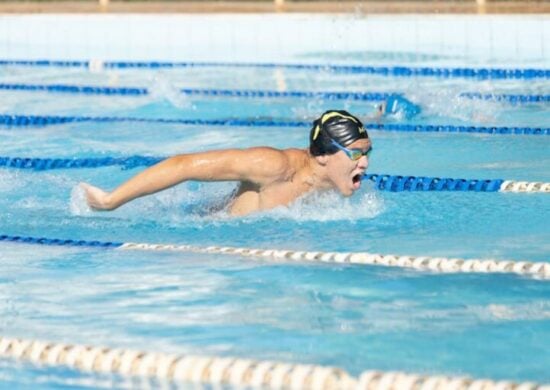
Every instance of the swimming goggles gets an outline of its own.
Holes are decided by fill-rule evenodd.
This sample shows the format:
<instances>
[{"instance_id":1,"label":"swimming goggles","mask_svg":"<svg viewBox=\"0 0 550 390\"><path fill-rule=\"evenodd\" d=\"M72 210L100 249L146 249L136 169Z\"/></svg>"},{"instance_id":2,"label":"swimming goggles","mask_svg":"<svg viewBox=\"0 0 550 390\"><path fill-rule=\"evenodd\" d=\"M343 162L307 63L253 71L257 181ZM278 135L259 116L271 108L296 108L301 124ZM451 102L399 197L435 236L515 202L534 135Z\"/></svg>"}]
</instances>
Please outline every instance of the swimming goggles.
<instances>
[{"instance_id":1,"label":"swimming goggles","mask_svg":"<svg viewBox=\"0 0 550 390\"><path fill-rule=\"evenodd\" d=\"M360 159L361 157L365 156L369 158L372 151L372 145L368 150L364 151L360 149L349 149L341 145L337 142L335 140L331 139L331 143L340 150L341 150L346 153L346 154L351 160L356 161Z\"/></svg>"}]
</instances>

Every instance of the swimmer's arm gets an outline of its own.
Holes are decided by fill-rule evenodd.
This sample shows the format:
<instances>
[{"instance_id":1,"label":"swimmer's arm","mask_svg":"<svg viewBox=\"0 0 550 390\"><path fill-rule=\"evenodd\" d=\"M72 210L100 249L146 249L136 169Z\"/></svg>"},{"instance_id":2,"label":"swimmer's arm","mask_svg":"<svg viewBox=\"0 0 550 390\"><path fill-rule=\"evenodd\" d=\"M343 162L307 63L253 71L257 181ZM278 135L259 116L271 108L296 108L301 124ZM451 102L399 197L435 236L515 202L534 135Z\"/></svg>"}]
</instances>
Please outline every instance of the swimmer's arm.
<instances>
[{"instance_id":1,"label":"swimmer's arm","mask_svg":"<svg viewBox=\"0 0 550 390\"><path fill-rule=\"evenodd\" d=\"M94 210L113 210L134 199L161 191L188 180L209 181L246 181L262 185L276 180L284 173L287 163L285 153L274 149L261 147L242 150L235 149L180 155L169 158L149 168L133 177L109 193L85 183L81 184L86 193L88 203Z\"/></svg>"}]
</instances>

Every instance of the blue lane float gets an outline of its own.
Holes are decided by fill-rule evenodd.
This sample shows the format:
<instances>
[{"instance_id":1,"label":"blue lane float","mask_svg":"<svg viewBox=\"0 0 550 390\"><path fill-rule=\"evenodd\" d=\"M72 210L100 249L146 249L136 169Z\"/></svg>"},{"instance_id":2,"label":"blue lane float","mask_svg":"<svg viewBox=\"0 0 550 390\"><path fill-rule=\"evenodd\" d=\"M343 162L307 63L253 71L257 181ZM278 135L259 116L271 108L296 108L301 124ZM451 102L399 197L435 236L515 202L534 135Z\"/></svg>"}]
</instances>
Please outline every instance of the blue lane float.
<instances>
[{"instance_id":1,"label":"blue lane float","mask_svg":"<svg viewBox=\"0 0 550 390\"><path fill-rule=\"evenodd\" d=\"M63 169L73 169L96 168L104 167L119 166L125 169L130 169L142 166L146 167L151 166L163 160L163 157L137 156L129 157L111 157L89 158L36 158L14 157L0 157L0 167L39 171Z\"/></svg>"},{"instance_id":2,"label":"blue lane float","mask_svg":"<svg viewBox=\"0 0 550 390\"><path fill-rule=\"evenodd\" d=\"M60 246L79 247L102 248L108 249L121 247L124 243L120 242L110 242L90 241L84 240L62 239L56 239L41 237L0 235L0 242L8 242L19 243L34 244L50 246Z\"/></svg>"},{"instance_id":3,"label":"blue lane float","mask_svg":"<svg viewBox=\"0 0 550 390\"><path fill-rule=\"evenodd\" d=\"M51 116L29 115L11 115L0 115L0 125L4 125L9 127L44 126L71 123L94 122L98 123L127 122L189 125L206 126L265 127L307 127L311 126L311 122L307 121L283 121L264 119L266 120L255 120L234 118L224 119L178 119L156 118L118 117L101 117L79 116Z\"/></svg>"},{"instance_id":4,"label":"blue lane float","mask_svg":"<svg viewBox=\"0 0 550 390\"><path fill-rule=\"evenodd\" d=\"M9 66L78 67L97 67L122 69L131 68L157 69L164 68L184 68L205 67L228 68L277 68L314 71L321 71L337 73L363 74L398 77L430 77L453 78L494 79L550 79L550 69L543 69L527 68L523 69L489 68L451 68L429 67L383 66L346 65L330 64L301 64L279 63L242 63L220 62L179 62L109 61L105 62L93 61L61 61L39 60L0 60L0 65Z\"/></svg>"},{"instance_id":5,"label":"blue lane float","mask_svg":"<svg viewBox=\"0 0 550 390\"><path fill-rule=\"evenodd\" d=\"M490 179L486 180L472 179L458 179L448 178L426 177L391 175L367 174L362 179L374 182L375 187L380 190L395 192L414 191L456 191L479 192L496 192L500 191L504 180L500 179Z\"/></svg>"},{"instance_id":6,"label":"blue lane float","mask_svg":"<svg viewBox=\"0 0 550 390\"><path fill-rule=\"evenodd\" d=\"M538 95L516 94L492 94L488 93L484 94L476 92L466 92L461 94L458 96L465 98L476 100L497 101L504 101L513 104L538 103L546 103L550 102L550 95Z\"/></svg>"},{"instance_id":7,"label":"blue lane float","mask_svg":"<svg viewBox=\"0 0 550 390\"><path fill-rule=\"evenodd\" d=\"M550 128L513 127L472 126L452 125L434 125L412 124L389 124L369 123L364 126L370 130L392 131L403 132L416 132L461 133L499 134L532 135L550 135Z\"/></svg>"},{"instance_id":8,"label":"blue lane float","mask_svg":"<svg viewBox=\"0 0 550 390\"><path fill-rule=\"evenodd\" d=\"M196 89L184 88L179 90L183 95L194 96L225 97L264 98L305 98L331 100L381 101L385 100L390 96L399 93L387 92L354 92L322 91L318 92L312 91L289 91L255 90L207 89ZM21 91L35 91L78 94L97 95L143 96L151 93L147 88L135 87L116 87L94 86L67 85L55 84L45 85L23 84L12 84L0 83L0 90Z\"/></svg>"},{"instance_id":9,"label":"blue lane float","mask_svg":"<svg viewBox=\"0 0 550 390\"><path fill-rule=\"evenodd\" d=\"M120 95L131 96L146 95L150 93L146 88L128 87L117 87L95 86L66 85L58 84L50 84L46 85L34 84L12 84L0 83L0 90L21 91L32 91L53 92L79 94L86 94L90 95L94 94L103 95Z\"/></svg>"},{"instance_id":10,"label":"blue lane float","mask_svg":"<svg viewBox=\"0 0 550 390\"><path fill-rule=\"evenodd\" d=\"M312 91L283 91L261 90L239 90L217 89L180 89L182 93L188 95L235 97L258 98L308 98L313 99L336 100L374 101L385 101L389 96L400 93L388 92L349 92L327 91L314 92Z\"/></svg>"},{"instance_id":11,"label":"blue lane float","mask_svg":"<svg viewBox=\"0 0 550 390\"><path fill-rule=\"evenodd\" d=\"M394 175L366 174L363 179L374 183L375 187L380 190L395 192L414 191L452 191L497 192L501 189L504 180L500 179L487 180L469 179L461 179ZM69 159L8 157L0 157L0 167L39 171L66 169L77 169L119 166L125 169L131 169L137 167L146 167L156 164L165 158L161 157L136 156L129 157L76 158Z\"/></svg>"},{"instance_id":12,"label":"blue lane float","mask_svg":"<svg viewBox=\"0 0 550 390\"><path fill-rule=\"evenodd\" d=\"M205 126L252 127L276 127L291 128L295 127L304 128L311 127L311 121L290 120L250 119L240 119L236 118L224 119L177 119L155 118L117 117L66 116L17 115L4 114L0 116L0 125L11 127L39 127L72 123L81 123L85 122L104 123L129 122ZM365 127L370 130L406 132L425 132L458 133L499 134L530 135L550 135L550 128L510 127L471 126L451 125L398 124L366 123Z\"/></svg>"},{"instance_id":13,"label":"blue lane float","mask_svg":"<svg viewBox=\"0 0 550 390\"><path fill-rule=\"evenodd\" d=\"M183 88L179 90L183 95L194 96L249 98L289 98L335 100L370 101L378 102L385 101L388 97L397 95L402 96L401 92L359 92L325 91L283 91L236 89L201 89ZM146 87L116 87L50 84L46 85L28 84L14 84L0 83L0 90L21 91L31 91L96 95L140 96L152 94ZM484 94L476 92L459 93L459 97L475 100L504 101L514 104L537 103L545 103L550 102L550 95L501 94Z\"/></svg>"}]
</instances>

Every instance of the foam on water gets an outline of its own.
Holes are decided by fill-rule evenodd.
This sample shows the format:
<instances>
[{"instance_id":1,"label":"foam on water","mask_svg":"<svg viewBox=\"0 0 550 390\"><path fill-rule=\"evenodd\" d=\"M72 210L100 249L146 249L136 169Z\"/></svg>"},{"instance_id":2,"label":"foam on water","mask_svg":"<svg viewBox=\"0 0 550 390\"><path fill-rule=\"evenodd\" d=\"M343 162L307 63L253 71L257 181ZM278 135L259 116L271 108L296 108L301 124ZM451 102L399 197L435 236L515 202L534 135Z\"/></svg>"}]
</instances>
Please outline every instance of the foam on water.
<instances>
[{"instance_id":1,"label":"foam on water","mask_svg":"<svg viewBox=\"0 0 550 390\"><path fill-rule=\"evenodd\" d=\"M405 95L424 109L419 118L423 119L427 117L431 117L446 118L446 120L453 119L470 124L472 123L483 124L495 123L498 117L499 112L502 111L504 103L484 100L468 99L460 96L461 90L450 86L450 88L427 88L420 91L412 91Z\"/></svg>"},{"instance_id":2,"label":"foam on water","mask_svg":"<svg viewBox=\"0 0 550 390\"><path fill-rule=\"evenodd\" d=\"M218 185L191 182L163 191L156 194L137 199L108 214L129 218L158 220L161 216L164 221L181 222L192 220L197 218L202 219L222 210L226 200L230 198L234 184L222 183ZM93 216L98 214L91 211L86 202L84 190L77 184L72 190L69 205L72 214L79 216Z\"/></svg>"},{"instance_id":3,"label":"foam on water","mask_svg":"<svg viewBox=\"0 0 550 390\"><path fill-rule=\"evenodd\" d=\"M114 215L140 219L150 219L156 222L161 214L164 222L174 223L193 222L197 223L208 222L226 222L235 219L247 222L253 222L259 219L288 219L299 222L347 220L354 223L364 219L371 219L384 212L384 203L382 197L370 188L362 191L349 198L345 198L335 191L317 192L305 195L287 206L280 206L273 209L251 214L242 218L231 217L228 213L228 208L236 188L235 183L207 183L189 182L183 185L149 196L135 200L113 212ZM77 216L94 216L95 214L87 205L83 189L78 185L71 190L69 205L71 214Z\"/></svg>"},{"instance_id":4,"label":"foam on water","mask_svg":"<svg viewBox=\"0 0 550 390\"><path fill-rule=\"evenodd\" d=\"M72 190L70 195L70 199L69 206L71 214L77 216L84 216L92 214L92 210L88 205L86 201L86 197L84 189L80 185L76 185Z\"/></svg>"},{"instance_id":5,"label":"foam on water","mask_svg":"<svg viewBox=\"0 0 550 390\"><path fill-rule=\"evenodd\" d=\"M508 305L500 304L490 304L484 309L486 310L485 315L489 315L492 320L497 321L525 321L550 320L550 301L546 300L542 300L523 304L524 303Z\"/></svg>"},{"instance_id":6,"label":"foam on water","mask_svg":"<svg viewBox=\"0 0 550 390\"><path fill-rule=\"evenodd\" d=\"M192 104L191 100L186 96L180 92L178 88L168 76L158 71L152 78L149 83L148 89L150 93L151 98L155 100L160 100L167 101L175 107L179 109L190 108Z\"/></svg>"},{"instance_id":7,"label":"foam on water","mask_svg":"<svg viewBox=\"0 0 550 390\"><path fill-rule=\"evenodd\" d=\"M382 197L371 189L357 193L353 197L345 198L335 191L319 192L308 194L300 198L288 206L281 206L258 214L257 217L253 216L249 218L260 218L265 217L276 219L290 219L296 221L306 222L317 221L321 222L346 220L352 223L356 223L364 219L372 219L384 212L384 202Z\"/></svg>"}]
</instances>

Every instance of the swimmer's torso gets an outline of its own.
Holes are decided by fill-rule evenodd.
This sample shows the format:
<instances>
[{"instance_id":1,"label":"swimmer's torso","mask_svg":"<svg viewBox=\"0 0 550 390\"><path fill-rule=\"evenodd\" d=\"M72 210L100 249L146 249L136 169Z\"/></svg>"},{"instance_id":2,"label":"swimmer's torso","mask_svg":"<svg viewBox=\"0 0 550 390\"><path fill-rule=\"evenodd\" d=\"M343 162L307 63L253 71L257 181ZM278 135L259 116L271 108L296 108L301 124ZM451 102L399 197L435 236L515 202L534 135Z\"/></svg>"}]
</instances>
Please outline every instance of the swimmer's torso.
<instances>
[{"instance_id":1,"label":"swimmer's torso","mask_svg":"<svg viewBox=\"0 0 550 390\"><path fill-rule=\"evenodd\" d=\"M256 211L268 209L283 205L287 205L308 191L311 187L304 178L303 170L307 164L307 154L305 151L296 149L285 150L288 162L286 169L281 170L281 174L277 179L270 183L262 185L250 182L241 182L236 194L229 206L229 213L236 216L248 214Z\"/></svg>"}]
</instances>

